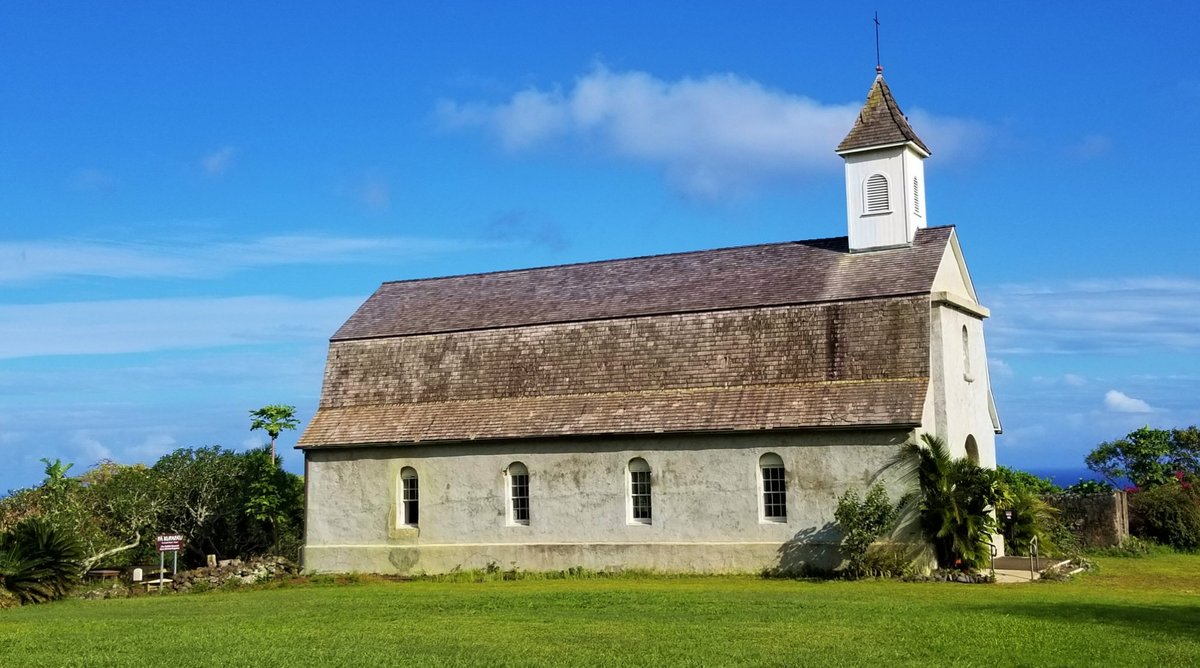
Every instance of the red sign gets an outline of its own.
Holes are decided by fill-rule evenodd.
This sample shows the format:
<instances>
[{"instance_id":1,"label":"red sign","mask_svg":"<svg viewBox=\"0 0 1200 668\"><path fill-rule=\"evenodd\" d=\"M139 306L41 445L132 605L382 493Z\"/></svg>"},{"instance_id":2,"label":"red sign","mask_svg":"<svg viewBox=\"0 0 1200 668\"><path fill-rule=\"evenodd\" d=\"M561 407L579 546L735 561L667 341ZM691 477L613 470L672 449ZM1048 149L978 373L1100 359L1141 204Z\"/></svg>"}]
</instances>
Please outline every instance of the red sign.
<instances>
[{"instance_id":1,"label":"red sign","mask_svg":"<svg viewBox=\"0 0 1200 668\"><path fill-rule=\"evenodd\" d=\"M157 548L158 552L177 551L181 550L184 543L184 536L180 534L172 534L168 535L159 535L156 539Z\"/></svg>"}]
</instances>

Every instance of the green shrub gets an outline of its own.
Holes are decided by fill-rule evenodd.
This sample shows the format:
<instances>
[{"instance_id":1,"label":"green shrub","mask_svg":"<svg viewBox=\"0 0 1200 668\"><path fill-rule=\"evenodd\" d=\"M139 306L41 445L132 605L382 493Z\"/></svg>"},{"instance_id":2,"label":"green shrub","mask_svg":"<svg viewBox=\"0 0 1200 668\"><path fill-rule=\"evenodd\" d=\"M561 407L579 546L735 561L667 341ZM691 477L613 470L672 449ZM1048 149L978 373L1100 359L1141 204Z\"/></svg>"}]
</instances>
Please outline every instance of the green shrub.
<instances>
[{"instance_id":1,"label":"green shrub","mask_svg":"<svg viewBox=\"0 0 1200 668\"><path fill-rule=\"evenodd\" d=\"M1181 484L1167 483L1129 495L1130 528L1133 534L1184 551L1200 550L1200 496L1194 489L1184 488Z\"/></svg>"},{"instance_id":2,"label":"green shrub","mask_svg":"<svg viewBox=\"0 0 1200 668\"><path fill-rule=\"evenodd\" d=\"M900 533L912 533L914 527L930 545L939 567L965 571L987 567L991 556L991 535L997 527L993 512L1007 492L996 470L984 468L966 458L953 458L943 438L923 433L919 439L906 442L881 472L895 469L899 474L900 482L911 490L900 502L898 513Z\"/></svg>"},{"instance_id":3,"label":"green shrub","mask_svg":"<svg viewBox=\"0 0 1200 668\"><path fill-rule=\"evenodd\" d=\"M1044 501L1032 489L1023 488L1009 494L998 510L1000 528L1005 540L1006 551L1015 554L1029 554L1034 537L1039 542L1039 553L1051 553L1056 551L1054 543L1054 529L1059 511Z\"/></svg>"},{"instance_id":4,"label":"green shrub","mask_svg":"<svg viewBox=\"0 0 1200 668\"><path fill-rule=\"evenodd\" d=\"M1079 496L1087 496L1095 494L1110 494L1114 489L1109 483L1095 480L1081 480L1064 488L1063 493Z\"/></svg>"},{"instance_id":5,"label":"green shrub","mask_svg":"<svg viewBox=\"0 0 1200 668\"><path fill-rule=\"evenodd\" d=\"M869 491L865 499L861 500L854 489L847 490L839 499L835 517L843 534L841 550L846 564L842 571L846 576L855 578L871 575L867 562L868 551L872 544L888 531L895 520L896 512L882 484L876 484Z\"/></svg>"},{"instance_id":6,"label":"green shrub","mask_svg":"<svg viewBox=\"0 0 1200 668\"><path fill-rule=\"evenodd\" d=\"M1028 491L1038 495L1060 494L1063 490L1049 479L1040 477L1025 471L1000 465L995 468L1001 481L1011 492L1016 493L1023 491Z\"/></svg>"},{"instance_id":7,"label":"green shrub","mask_svg":"<svg viewBox=\"0 0 1200 668\"><path fill-rule=\"evenodd\" d=\"M79 578L82 552L79 542L74 536L40 519L29 519L18 524L10 531L0 535L0 589L6 590L21 603L39 603L64 597Z\"/></svg>"},{"instance_id":8,"label":"green shrub","mask_svg":"<svg viewBox=\"0 0 1200 668\"><path fill-rule=\"evenodd\" d=\"M914 561L911 546L892 543L876 543L868 548L864 561L864 565L868 574L876 577L909 578L915 576L918 570Z\"/></svg>"},{"instance_id":9,"label":"green shrub","mask_svg":"<svg viewBox=\"0 0 1200 668\"><path fill-rule=\"evenodd\" d=\"M1118 546L1089 550L1089 554L1100 556L1119 557L1143 557L1155 554L1172 552L1171 548L1134 536L1129 536Z\"/></svg>"}]
</instances>

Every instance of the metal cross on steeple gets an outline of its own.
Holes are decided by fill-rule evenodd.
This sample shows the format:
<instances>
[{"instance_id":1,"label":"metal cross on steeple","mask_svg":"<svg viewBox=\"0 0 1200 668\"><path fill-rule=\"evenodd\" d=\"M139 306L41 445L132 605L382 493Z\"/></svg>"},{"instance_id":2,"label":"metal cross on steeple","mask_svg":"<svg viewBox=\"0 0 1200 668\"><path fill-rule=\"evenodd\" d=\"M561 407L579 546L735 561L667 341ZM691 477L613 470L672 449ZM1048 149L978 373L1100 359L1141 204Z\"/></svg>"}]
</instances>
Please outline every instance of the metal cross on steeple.
<instances>
[{"instance_id":1,"label":"metal cross on steeple","mask_svg":"<svg viewBox=\"0 0 1200 668\"><path fill-rule=\"evenodd\" d=\"M881 74L883 70L880 57L879 36L879 31L880 23L878 17L878 13L876 10L874 17L877 64L876 70L877 74Z\"/></svg>"}]
</instances>

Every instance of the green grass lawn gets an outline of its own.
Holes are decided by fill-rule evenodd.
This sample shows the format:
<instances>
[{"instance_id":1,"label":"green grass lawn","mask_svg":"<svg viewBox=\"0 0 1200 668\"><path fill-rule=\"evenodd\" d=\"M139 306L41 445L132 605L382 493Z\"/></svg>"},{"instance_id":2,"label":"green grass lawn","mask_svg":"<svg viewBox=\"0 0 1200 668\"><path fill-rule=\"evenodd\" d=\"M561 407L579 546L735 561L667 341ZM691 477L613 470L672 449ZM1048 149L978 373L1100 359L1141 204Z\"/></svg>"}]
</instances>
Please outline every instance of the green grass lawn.
<instances>
[{"instance_id":1,"label":"green grass lawn","mask_svg":"<svg viewBox=\"0 0 1200 668\"><path fill-rule=\"evenodd\" d=\"M619 578L471 583L380 582L346 585L315 585L89 602L72 601L0 611L0 666L128 666L589 665L952 665L957 666L1200 665L1200 555L1168 555L1135 559L1099 558L1100 569L1070 582L1015 585L766 580L750 577Z\"/></svg>"}]
</instances>

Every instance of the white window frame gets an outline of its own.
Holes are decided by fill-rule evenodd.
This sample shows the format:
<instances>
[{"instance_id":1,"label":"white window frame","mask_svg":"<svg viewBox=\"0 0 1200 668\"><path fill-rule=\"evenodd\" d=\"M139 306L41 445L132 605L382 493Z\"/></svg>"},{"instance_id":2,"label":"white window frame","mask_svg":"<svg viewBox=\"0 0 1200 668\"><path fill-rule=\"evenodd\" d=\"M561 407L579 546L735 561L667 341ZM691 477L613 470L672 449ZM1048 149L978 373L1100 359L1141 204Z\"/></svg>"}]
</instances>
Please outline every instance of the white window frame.
<instances>
[{"instance_id":1,"label":"white window frame","mask_svg":"<svg viewBox=\"0 0 1200 668\"><path fill-rule=\"evenodd\" d=\"M788 519L787 506L787 485L786 466L782 458L777 453L769 452L762 455L759 459L757 468L758 488L758 506L760 523L787 523Z\"/></svg>"},{"instance_id":2,"label":"white window frame","mask_svg":"<svg viewBox=\"0 0 1200 668\"><path fill-rule=\"evenodd\" d=\"M653 521L653 490L651 468L645 459L639 457L629 460L626 475L627 523L633 525L651 525Z\"/></svg>"},{"instance_id":3,"label":"white window frame","mask_svg":"<svg viewBox=\"0 0 1200 668\"><path fill-rule=\"evenodd\" d=\"M531 515L530 484L530 477L527 466L520 462L513 462L505 469L506 475L507 525L512 526L529 526Z\"/></svg>"},{"instance_id":4,"label":"white window frame","mask_svg":"<svg viewBox=\"0 0 1200 668\"><path fill-rule=\"evenodd\" d=\"M415 527L419 526L420 513L419 502L419 476L413 467L406 466L401 469L399 491L399 514L398 518L400 526Z\"/></svg>"}]
</instances>

